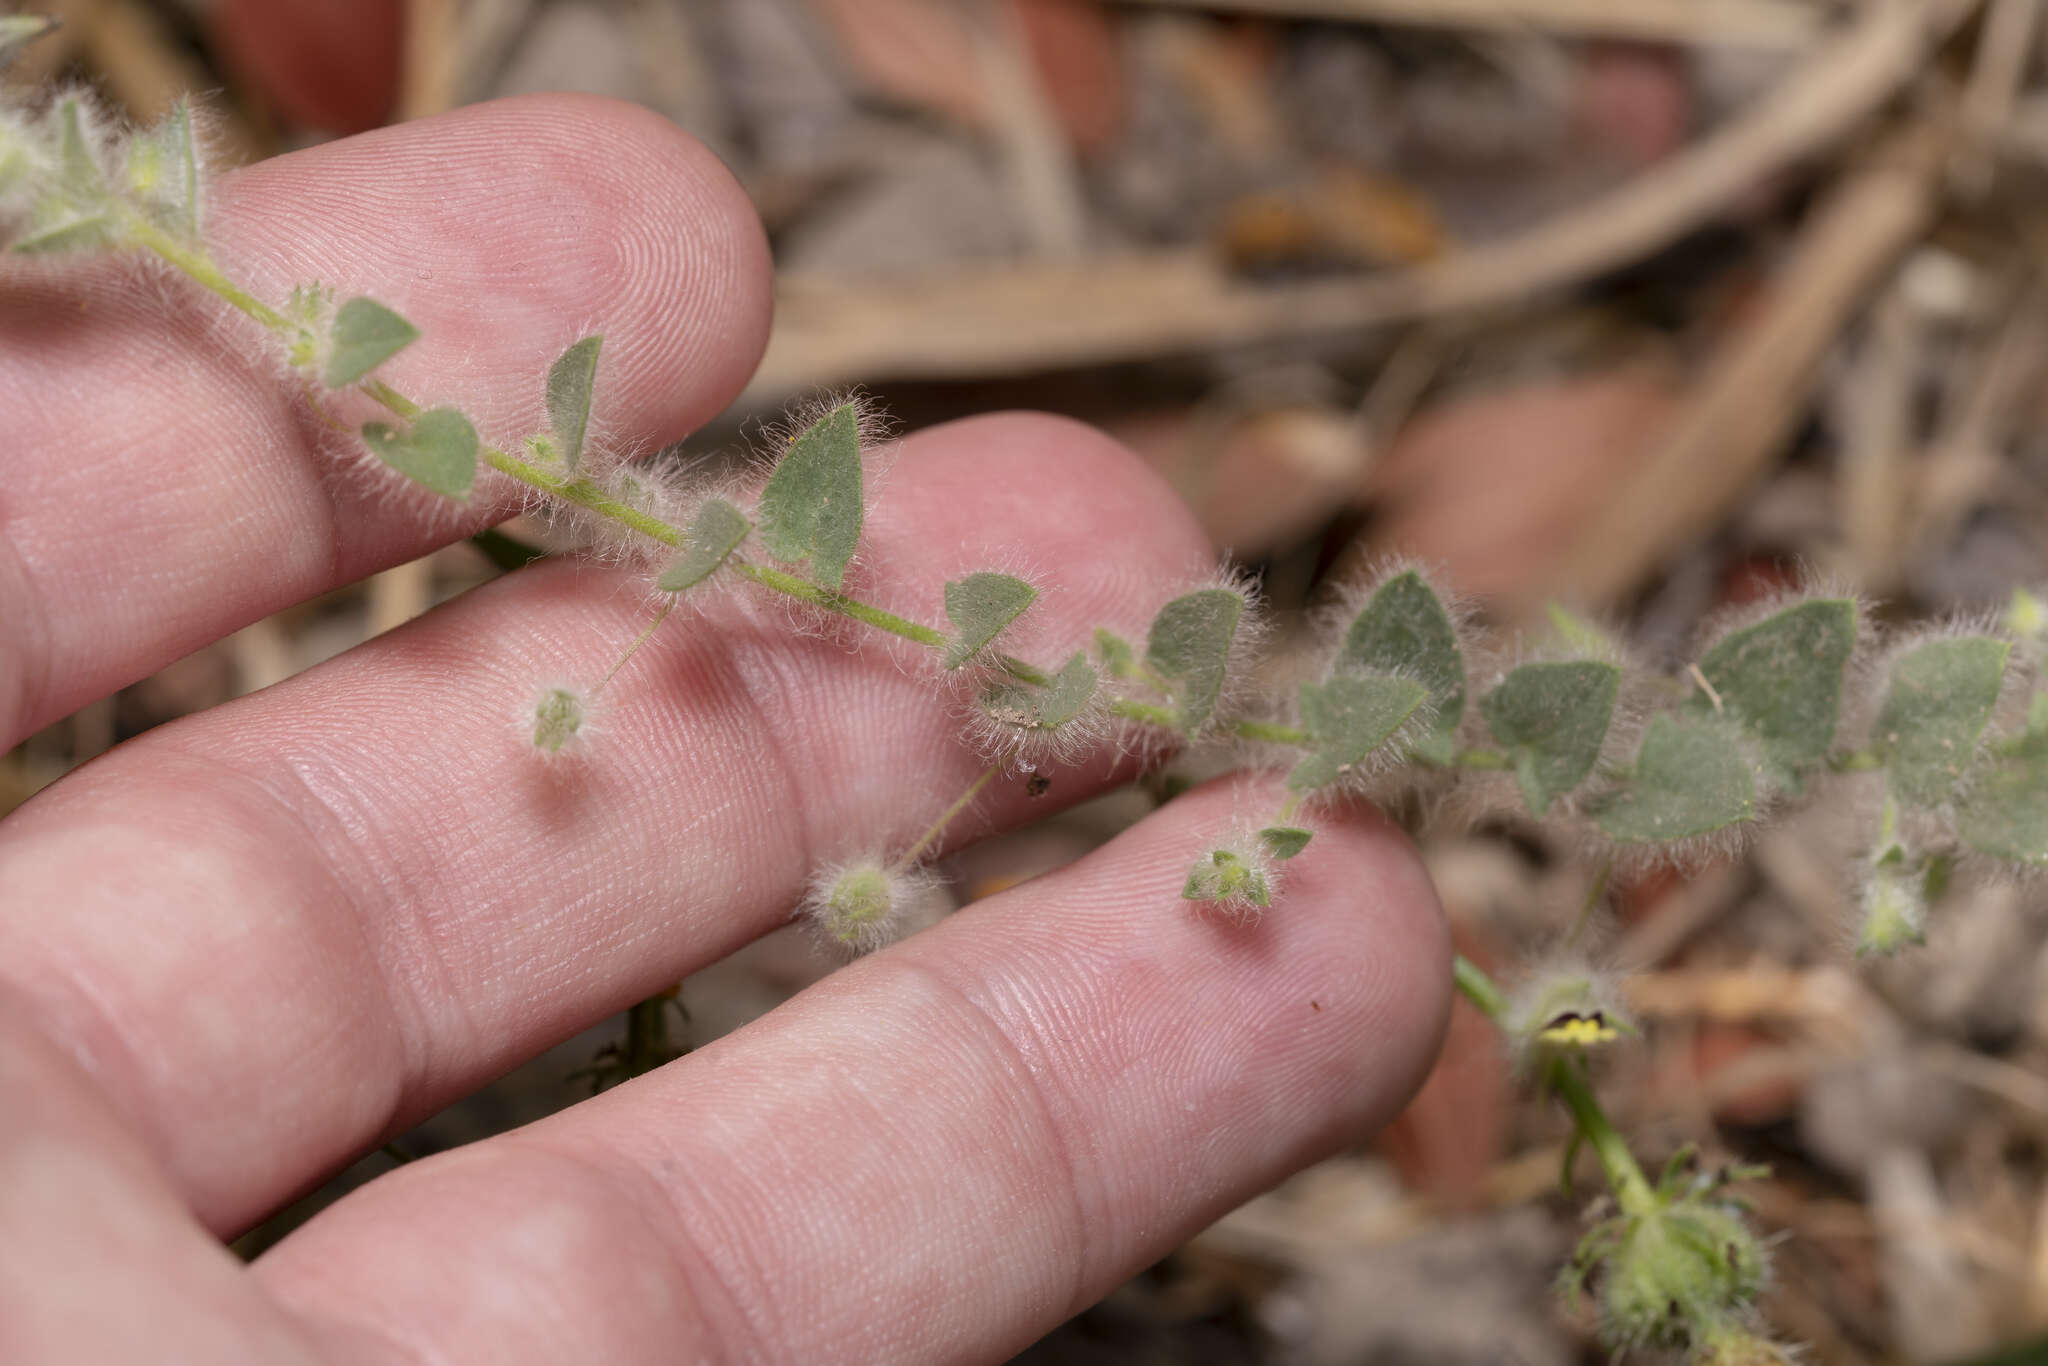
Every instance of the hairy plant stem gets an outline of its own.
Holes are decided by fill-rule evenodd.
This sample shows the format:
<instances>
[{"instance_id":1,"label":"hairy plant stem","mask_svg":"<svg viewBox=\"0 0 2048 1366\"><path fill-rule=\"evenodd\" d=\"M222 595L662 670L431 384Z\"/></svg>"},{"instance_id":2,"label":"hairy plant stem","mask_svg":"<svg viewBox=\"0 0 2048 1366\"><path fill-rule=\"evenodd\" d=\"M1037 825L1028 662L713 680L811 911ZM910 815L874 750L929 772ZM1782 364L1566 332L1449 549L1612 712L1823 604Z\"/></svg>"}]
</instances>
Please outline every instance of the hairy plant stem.
<instances>
[{"instance_id":1,"label":"hairy plant stem","mask_svg":"<svg viewBox=\"0 0 2048 1366\"><path fill-rule=\"evenodd\" d=\"M892 865L892 871L899 874L914 866L925 851L940 838L947 827L959 816L1010 761L1013 755L1006 755L987 767L956 800L949 805L945 810Z\"/></svg>"},{"instance_id":2,"label":"hairy plant stem","mask_svg":"<svg viewBox=\"0 0 2048 1366\"><path fill-rule=\"evenodd\" d=\"M688 538L685 529L613 498L593 481L551 469L487 444L479 455L493 469L536 490L566 500L671 548L683 548ZM735 559L731 567L764 587L933 650L945 650L951 638L942 630L901 616L799 575ZM206 254L191 247L137 215L126 227L131 239L276 334L291 338L301 333L300 326L235 283ZM357 390L401 418L412 419L424 412L421 403L373 376L359 383ZM1231 725L1232 732L1246 739L1307 746L1313 737L1296 727L1242 720ZM1179 720L1170 708L1121 699L1110 706L1115 715L1174 728ZM1037 688L1051 685L1051 674L1010 655L998 655L993 662L1010 678Z\"/></svg>"},{"instance_id":3,"label":"hairy plant stem","mask_svg":"<svg viewBox=\"0 0 2048 1366\"><path fill-rule=\"evenodd\" d=\"M1653 1188L1602 1108L1582 1067L1561 1057L1547 1065L1542 1079L1570 1116L1580 1139L1592 1149L1624 1214L1639 1215L1654 1210L1656 1202ZM1507 1007L1507 999L1490 977L1463 955L1453 957L1454 981L1459 991L1498 1026Z\"/></svg>"}]
</instances>

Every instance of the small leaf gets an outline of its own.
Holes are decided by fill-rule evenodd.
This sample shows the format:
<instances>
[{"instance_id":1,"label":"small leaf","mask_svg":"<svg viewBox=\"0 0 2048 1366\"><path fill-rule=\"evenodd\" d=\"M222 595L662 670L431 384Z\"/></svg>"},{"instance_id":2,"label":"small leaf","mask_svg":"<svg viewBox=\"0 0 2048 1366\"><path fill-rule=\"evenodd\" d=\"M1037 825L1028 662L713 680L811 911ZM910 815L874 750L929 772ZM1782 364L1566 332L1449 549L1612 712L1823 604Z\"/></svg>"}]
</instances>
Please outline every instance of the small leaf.
<instances>
[{"instance_id":1,"label":"small leaf","mask_svg":"<svg viewBox=\"0 0 2048 1366\"><path fill-rule=\"evenodd\" d=\"M1871 745L1886 770L1888 790L1907 803L1934 807L1950 800L1976 756L1978 745L1996 704L2010 648L2007 642L1985 636L1931 641L1900 656L1893 666Z\"/></svg>"},{"instance_id":2,"label":"small leaf","mask_svg":"<svg viewBox=\"0 0 2048 1366\"><path fill-rule=\"evenodd\" d=\"M1440 763L1448 760L1455 747L1455 735L1465 705L1465 673L1462 653L1449 613L1419 572L1411 570L1395 576L1379 587L1346 631L1333 671L1351 674L1373 672L1401 674L1418 679L1426 686L1434 712L1432 732L1414 748Z\"/></svg>"},{"instance_id":3,"label":"small leaf","mask_svg":"<svg viewBox=\"0 0 2048 1366\"><path fill-rule=\"evenodd\" d=\"M1823 760L1834 744L1845 670L1855 648L1856 605L1845 598L1799 602L1756 623L1723 636L1703 657L1699 667L1728 713L1758 742L1775 783L1796 790L1799 771ZM1712 699L1701 693L1688 704L1696 711L1713 709Z\"/></svg>"},{"instance_id":4,"label":"small leaf","mask_svg":"<svg viewBox=\"0 0 2048 1366\"><path fill-rule=\"evenodd\" d=\"M406 431L378 422L367 423L362 430L363 438L379 459L405 476L444 496L460 499L466 497L473 483L479 443L469 419L455 409L441 408L421 413Z\"/></svg>"},{"instance_id":5,"label":"small leaf","mask_svg":"<svg viewBox=\"0 0 2048 1366\"><path fill-rule=\"evenodd\" d=\"M1100 682L1085 653L1075 653L1043 690L1015 681L998 683L983 692L981 708L995 721L1018 730L1055 730L1077 719L1092 701Z\"/></svg>"},{"instance_id":6,"label":"small leaf","mask_svg":"<svg viewBox=\"0 0 2048 1366\"><path fill-rule=\"evenodd\" d=\"M1134 647L1127 641L1104 628L1097 627L1094 634L1096 647L1111 675L1118 678L1129 679L1142 677L1142 670Z\"/></svg>"},{"instance_id":7,"label":"small leaf","mask_svg":"<svg viewBox=\"0 0 2048 1366\"><path fill-rule=\"evenodd\" d=\"M188 100L180 98L162 122L133 138L129 148L127 171L130 188L153 211L152 216L188 240L198 237L199 161Z\"/></svg>"},{"instance_id":8,"label":"small leaf","mask_svg":"<svg viewBox=\"0 0 2048 1366\"><path fill-rule=\"evenodd\" d=\"M58 21L55 17L36 15L0 15L0 69L4 67L17 53L21 47L58 27Z\"/></svg>"},{"instance_id":9,"label":"small leaf","mask_svg":"<svg viewBox=\"0 0 2048 1366\"><path fill-rule=\"evenodd\" d=\"M1999 859L2048 866L2048 746L2030 746L2019 753L1998 761L1974 781L1959 815L1959 834L1972 848Z\"/></svg>"},{"instance_id":10,"label":"small leaf","mask_svg":"<svg viewBox=\"0 0 2048 1366\"><path fill-rule=\"evenodd\" d=\"M1305 724L1313 739L1314 751L1298 763L1289 776L1288 787L1301 793L1335 782L1352 771L1393 735L1429 698L1428 690L1417 681L1385 674L1339 675L1320 685L1304 685L1301 692Z\"/></svg>"},{"instance_id":11,"label":"small leaf","mask_svg":"<svg viewBox=\"0 0 2048 1366\"><path fill-rule=\"evenodd\" d=\"M1182 893L1183 899L1199 901L1241 901L1260 907L1268 907L1271 903L1269 884L1262 871L1231 849L1214 849L1192 865Z\"/></svg>"},{"instance_id":12,"label":"small leaf","mask_svg":"<svg viewBox=\"0 0 2048 1366\"><path fill-rule=\"evenodd\" d=\"M714 572L745 539L752 525L740 510L724 500L710 499L702 505L691 525L684 550L663 573L657 582L659 591L678 592L693 587Z\"/></svg>"},{"instance_id":13,"label":"small leaf","mask_svg":"<svg viewBox=\"0 0 2048 1366\"><path fill-rule=\"evenodd\" d=\"M1618 646L1611 636L1598 625L1572 612L1559 603L1552 601L1545 604L1545 613L1558 641L1566 651L1605 658L1619 655Z\"/></svg>"},{"instance_id":14,"label":"small leaf","mask_svg":"<svg viewBox=\"0 0 2048 1366\"><path fill-rule=\"evenodd\" d=\"M1863 957L1885 957L1924 942L1924 925L1928 905L1925 893L1926 873L1905 861L1902 851L1893 851L1900 856L1882 859L1868 871L1869 881L1863 890L1863 917L1856 944L1856 952Z\"/></svg>"},{"instance_id":15,"label":"small leaf","mask_svg":"<svg viewBox=\"0 0 2048 1366\"><path fill-rule=\"evenodd\" d=\"M1193 735L1207 722L1220 699L1236 630L1244 608L1244 599L1232 590L1217 588L1196 591L1168 602L1157 614L1149 630L1145 662L1152 671L1178 685L1177 724L1183 733Z\"/></svg>"},{"instance_id":16,"label":"small leaf","mask_svg":"<svg viewBox=\"0 0 2048 1366\"><path fill-rule=\"evenodd\" d=\"M949 669L959 667L990 643L1006 627L1032 605L1038 595L1037 590L1022 580L1006 574L981 572L944 585L945 612L958 633L946 650L945 665Z\"/></svg>"},{"instance_id":17,"label":"small leaf","mask_svg":"<svg viewBox=\"0 0 2048 1366\"><path fill-rule=\"evenodd\" d=\"M1713 832L1751 819L1755 816L1756 778L1740 747L1732 742L1727 726L1714 720L1660 713L1649 723L1631 780L1601 800L1594 814L1602 831L1621 843L1652 843L1672 841Z\"/></svg>"},{"instance_id":18,"label":"small leaf","mask_svg":"<svg viewBox=\"0 0 2048 1366\"><path fill-rule=\"evenodd\" d=\"M573 473L579 465L589 422L595 373L602 341L602 336L590 336L581 339L569 347L551 366L546 385L546 406L562 462Z\"/></svg>"},{"instance_id":19,"label":"small leaf","mask_svg":"<svg viewBox=\"0 0 2048 1366\"><path fill-rule=\"evenodd\" d=\"M1258 836L1270 856L1278 861L1286 861L1301 853L1313 837L1313 832L1305 828L1288 826L1270 826L1259 830Z\"/></svg>"},{"instance_id":20,"label":"small leaf","mask_svg":"<svg viewBox=\"0 0 2048 1366\"><path fill-rule=\"evenodd\" d=\"M1085 653L1076 652L1054 677L1051 685L1040 697L1037 704L1038 724L1045 728L1055 728L1073 721L1086 709L1095 696L1099 680Z\"/></svg>"},{"instance_id":21,"label":"small leaf","mask_svg":"<svg viewBox=\"0 0 2048 1366\"><path fill-rule=\"evenodd\" d=\"M330 350L323 377L327 388L342 388L353 384L421 336L416 327L389 308L367 297L356 297L341 305L335 316L330 330Z\"/></svg>"},{"instance_id":22,"label":"small leaf","mask_svg":"<svg viewBox=\"0 0 2048 1366\"><path fill-rule=\"evenodd\" d=\"M66 98L59 103L56 112L60 125L60 164L63 180L75 189L98 189L102 187L103 172L85 130L85 115L81 102L75 98Z\"/></svg>"},{"instance_id":23,"label":"small leaf","mask_svg":"<svg viewBox=\"0 0 2048 1366\"><path fill-rule=\"evenodd\" d=\"M80 217L68 217L37 226L12 244L12 250L23 255L50 254L100 247L113 240L117 226L110 215L100 214Z\"/></svg>"},{"instance_id":24,"label":"small leaf","mask_svg":"<svg viewBox=\"0 0 2048 1366\"><path fill-rule=\"evenodd\" d=\"M845 570L857 546L863 519L859 432L855 404L841 404L794 439L764 488L760 506L762 540L772 554L786 561L811 560L814 579L835 591L843 585Z\"/></svg>"},{"instance_id":25,"label":"small leaf","mask_svg":"<svg viewBox=\"0 0 2048 1366\"><path fill-rule=\"evenodd\" d=\"M1620 668L1597 660L1532 663L1518 667L1480 701L1480 710L1495 741L1511 754L1524 799L1533 815L1543 815L1554 798L1576 787L1590 775L1605 742L1619 688Z\"/></svg>"}]
</instances>

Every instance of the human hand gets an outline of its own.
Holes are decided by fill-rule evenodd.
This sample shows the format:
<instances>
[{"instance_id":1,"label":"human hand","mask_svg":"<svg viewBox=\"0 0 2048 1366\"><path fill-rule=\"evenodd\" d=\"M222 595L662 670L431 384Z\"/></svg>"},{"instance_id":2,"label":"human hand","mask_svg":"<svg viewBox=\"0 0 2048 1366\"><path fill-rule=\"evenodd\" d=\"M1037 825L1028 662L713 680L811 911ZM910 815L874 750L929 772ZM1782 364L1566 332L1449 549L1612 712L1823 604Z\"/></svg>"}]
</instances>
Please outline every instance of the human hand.
<instances>
[{"instance_id":1,"label":"human hand","mask_svg":"<svg viewBox=\"0 0 2048 1366\"><path fill-rule=\"evenodd\" d=\"M1447 1012L1448 951L1429 888L1402 837L1368 814L1331 818L1290 871L1284 900L1252 927L1201 917L1176 897L1187 863L1239 811L1278 804L1256 778L1197 790L1071 868L998 895L832 977L728 1039L536 1125L399 1169L339 1203L246 1269L218 1241L490 1077L782 923L814 862L846 839L900 844L979 769L926 687L879 648L854 657L728 602L647 645L579 766L537 766L517 724L535 678L595 676L643 617L602 571L553 561L507 577L285 684L150 732L63 780L0 825L0 1357L8 1361L968 1361L1010 1354L1250 1194L1383 1122L1421 1078ZM11 280L0 292L0 409L10 416L0 511L0 707L7 743L271 611L449 542L506 511L446 506L381 474L344 467L280 375L221 341L235 324L114 270ZM716 161L652 115L600 101L552 97L499 103L322 147L231 176L214 215L217 250L273 296L308 277L374 286L426 333L388 370L425 397L450 386L487 431L526 414L565 317L603 327L609 424L626 441L665 442L715 414L741 387L767 332L769 261L746 201ZM1208 552L1174 497L1128 453L1075 424L1014 414L949 425L904 440L867 532L867 561L893 580L935 583L970 550L1044 567L1044 620L1080 630L1134 577L1177 577ZM1062 775L1046 800L998 783L974 809L983 828L1011 825L1119 777L1108 764Z\"/></svg>"}]
</instances>

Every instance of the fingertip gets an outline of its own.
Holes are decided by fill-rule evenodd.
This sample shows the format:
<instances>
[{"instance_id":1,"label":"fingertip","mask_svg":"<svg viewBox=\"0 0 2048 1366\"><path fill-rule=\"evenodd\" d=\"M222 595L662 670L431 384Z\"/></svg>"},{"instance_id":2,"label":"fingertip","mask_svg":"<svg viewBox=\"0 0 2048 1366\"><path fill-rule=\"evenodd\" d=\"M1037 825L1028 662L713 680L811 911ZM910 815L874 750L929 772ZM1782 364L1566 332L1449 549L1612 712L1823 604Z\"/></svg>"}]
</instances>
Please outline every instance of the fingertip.
<instances>
[{"instance_id":1,"label":"fingertip","mask_svg":"<svg viewBox=\"0 0 2048 1366\"><path fill-rule=\"evenodd\" d=\"M590 95L546 94L500 100L314 147L234 173L222 182L216 228L222 252L269 296L309 281L379 298L418 325L424 337L386 367L394 384L432 385L486 423L534 419L547 366L577 337L600 332L607 340L598 396L606 424L635 444L673 441L715 415L741 390L765 347L772 305L771 263L763 231L743 189L713 153L672 123L634 104Z\"/></svg>"},{"instance_id":2,"label":"fingertip","mask_svg":"<svg viewBox=\"0 0 2048 1366\"><path fill-rule=\"evenodd\" d=\"M1389 1122L1426 1079L1448 1029L1452 997L1451 942L1437 892L1413 843L1402 830L1369 804L1359 802L1316 821L1316 833L1306 851L1286 865L1285 905L1294 914L1326 918L1339 932L1338 947L1355 958L1361 987L1357 994L1360 1084L1356 1093L1363 1102L1353 1120L1361 1130L1372 1131Z\"/></svg>"}]
</instances>

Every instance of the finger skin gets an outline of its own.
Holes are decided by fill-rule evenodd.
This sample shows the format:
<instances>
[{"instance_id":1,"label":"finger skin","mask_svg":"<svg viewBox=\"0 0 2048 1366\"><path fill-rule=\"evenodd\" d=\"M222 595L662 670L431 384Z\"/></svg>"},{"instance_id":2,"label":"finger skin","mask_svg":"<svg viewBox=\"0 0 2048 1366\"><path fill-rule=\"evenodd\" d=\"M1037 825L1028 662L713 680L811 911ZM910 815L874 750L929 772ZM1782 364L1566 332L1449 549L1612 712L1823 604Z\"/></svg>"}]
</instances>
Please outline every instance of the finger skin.
<instances>
[{"instance_id":1,"label":"finger skin","mask_svg":"<svg viewBox=\"0 0 2048 1366\"><path fill-rule=\"evenodd\" d=\"M1335 818L1293 864L1275 908L1255 925L1222 924L1177 899L1180 875L1212 839L1284 795L1271 781L1215 786L1175 802L1082 863L973 907L935 929L832 977L751 1026L636 1082L521 1131L403 1169L332 1207L257 1264L259 1278L328 1341L392 1361L460 1356L487 1360L963 1362L1004 1359L1253 1192L1385 1121L1419 1082L1448 1018L1449 948L1432 892L1405 839L1369 814Z\"/></svg>"},{"instance_id":2,"label":"finger skin","mask_svg":"<svg viewBox=\"0 0 2048 1366\"><path fill-rule=\"evenodd\" d=\"M904 849L984 765L958 738L964 694L938 675L930 655L871 634L806 635L776 597L712 586L705 610L682 607L605 693L585 751L551 765L528 742L532 701L552 681L590 685L649 619L640 580L589 565L555 563L505 578L295 680L140 737L47 791L0 825L0 977L42 1003L51 1033L74 1046L151 1142L209 1226L231 1232L352 1156L517 1063L783 922L819 862ZM1045 594L1010 648L1049 663L1086 644L1094 624L1152 610L1207 565L1207 547L1179 499L1139 460L1097 433L1062 419L1009 416L948 425L901 442L869 523L859 585L898 609L935 622L945 582L986 566L1041 567ZM1016 775L997 781L948 833L957 841L1045 813L1131 770L1108 759L1054 774L1050 795L1033 801Z\"/></svg>"},{"instance_id":3,"label":"finger skin","mask_svg":"<svg viewBox=\"0 0 2048 1366\"><path fill-rule=\"evenodd\" d=\"M0 286L0 406L9 427L0 455L0 705L0 747L270 612L472 533L515 507L517 486L490 474L465 506L403 484L311 415L267 334L182 278L116 262L15 271ZM274 303L304 281L375 296L406 314L425 336L379 372L427 403L462 406L486 439L511 444L545 426L543 383L552 359L587 331L606 336L595 404L602 428L629 450L672 441L714 415L742 388L766 340L771 274L762 232L742 191L714 157L663 119L629 105L579 96L541 96L488 104L296 153L225 177L214 197L212 247L229 274Z\"/></svg>"}]
</instances>

